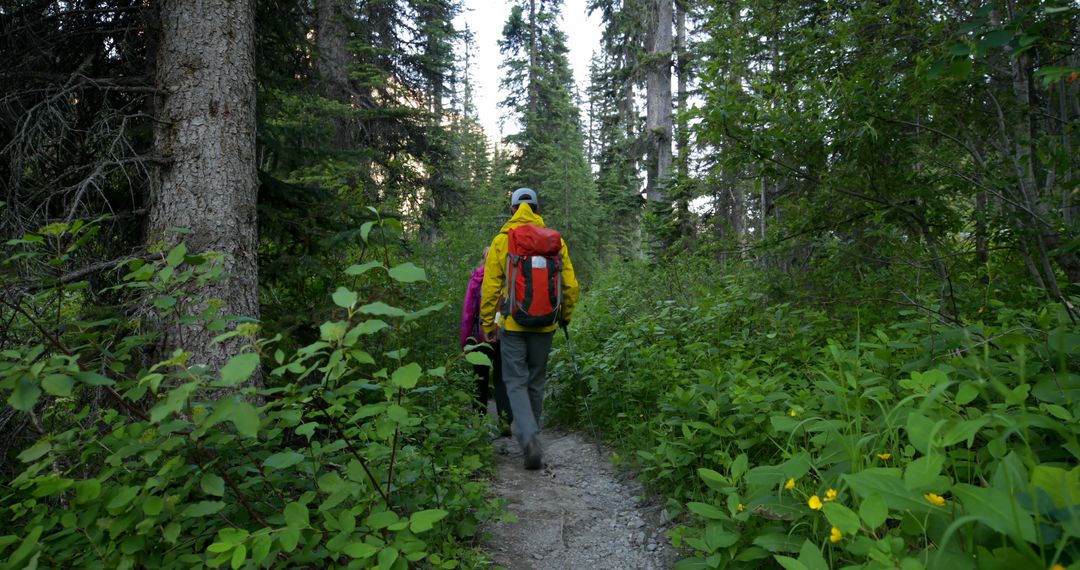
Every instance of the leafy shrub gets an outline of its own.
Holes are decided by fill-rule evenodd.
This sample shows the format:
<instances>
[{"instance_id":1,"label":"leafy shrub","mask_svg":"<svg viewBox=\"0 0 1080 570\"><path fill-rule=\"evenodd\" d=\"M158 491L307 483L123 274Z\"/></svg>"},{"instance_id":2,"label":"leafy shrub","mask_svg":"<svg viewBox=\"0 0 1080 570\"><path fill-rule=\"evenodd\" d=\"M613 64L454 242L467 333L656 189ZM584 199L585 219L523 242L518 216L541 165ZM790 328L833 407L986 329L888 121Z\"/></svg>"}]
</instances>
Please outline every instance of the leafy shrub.
<instances>
[{"instance_id":1,"label":"leafy shrub","mask_svg":"<svg viewBox=\"0 0 1080 570\"><path fill-rule=\"evenodd\" d=\"M322 324L318 341L288 352L276 347L277 339L259 339L257 326L248 322L217 338L218 342L237 335L248 339L248 350L233 357L218 373L187 364L188 354L179 351L163 362L140 364L151 339L129 318L41 320L53 310L77 312L78 303L55 282L6 305L12 311L12 330L26 337L0 351L0 393L13 408L32 417L42 437L20 451L0 501L0 520L5 521L0 550L8 567L194 568L203 567L295 567L404 568L420 563L433 568L453 568L481 557L467 545L479 523L499 512L476 474L489 467L486 432L458 385L466 377L453 366L457 356L435 367L422 366L397 339L438 307L410 311L382 301L363 302L356 292L341 286L333 295L341 319ZM133 261L114 293L128 295L169 314L185 306L187 286L220 276L213 255L189 255L182 246L159 252L154 262ZM16 251L5 259L10 264L42 263L60 266L80 228L65 226L8 243ZM348 267L348 276L385 280L384 291L425 281L425 271L409 263L389 267L378 261ZM251 387L249 380L264 363L266 388ZM207 313L186 319L208 318L224 330L224 322ZM369 354L370 348L390 345L391 349ZM208 394L232 394L211 401Z\"/></svg>"},{"instance_id":2,"label":"leafy shrub","mask_svg":"<svg viewBox=\"0 0 1080 570\"><path fill-rule=\"evenodd\" d=\"M769 301L752 272L712 279L687 263L656 276L643 267L590 293L575 329L581 376L564 360L551 366L558 377L555 408L564 420L588 426L582 410L586 398L599 431L624 448L643 479L669 498L668 509L687 512L688 525L673 532L674 542L693 553L679 568L924 568L1047 568L1080 560L1075 538L1080 535L1080 375L1080 334L1062 309L1049 306L1036 313L995 306L994 320L956 327L902 312L878 323L861 323L857 310L835 312L832 319L818 310Z\"/></svg>"}]
</instances>

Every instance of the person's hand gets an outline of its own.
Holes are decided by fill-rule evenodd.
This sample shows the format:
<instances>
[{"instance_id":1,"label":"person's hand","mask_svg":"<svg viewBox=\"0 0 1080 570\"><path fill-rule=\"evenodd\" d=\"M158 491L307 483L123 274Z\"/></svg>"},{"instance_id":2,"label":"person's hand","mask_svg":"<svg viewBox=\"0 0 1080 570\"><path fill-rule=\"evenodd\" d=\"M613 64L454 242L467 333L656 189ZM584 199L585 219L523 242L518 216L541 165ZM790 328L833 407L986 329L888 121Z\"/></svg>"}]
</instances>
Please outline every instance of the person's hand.
<instances>
[{"instance_id":1,"label":"person's hand","mask_svg":"<svg viewBox=\"0 0 1080 570\"><path fill-rule=\"evenodd\" d=\"M490 332L482 331L483 341L492 344L496 343L498 340L498 330L497 328Z\"/></svg>"}]
</instances>

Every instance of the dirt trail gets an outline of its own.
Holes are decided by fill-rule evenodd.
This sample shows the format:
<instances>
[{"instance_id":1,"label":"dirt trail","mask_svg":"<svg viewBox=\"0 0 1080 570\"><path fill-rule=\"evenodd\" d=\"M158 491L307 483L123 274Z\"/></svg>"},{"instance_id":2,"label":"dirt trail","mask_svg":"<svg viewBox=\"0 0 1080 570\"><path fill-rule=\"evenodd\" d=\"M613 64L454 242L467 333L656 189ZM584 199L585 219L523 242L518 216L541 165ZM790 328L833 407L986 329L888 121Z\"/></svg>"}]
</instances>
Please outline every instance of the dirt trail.
<instances>
[{"instance_id":1,"label":"dirt trail","mask_svg":"<svg viewBox=\"0 0 1080 570\"><path fill-rule=\"evenodd\" d=\"M639 496L643 493L639 485L631 479L622 478L612 469L606 449L602 458L595 445L572 433L546 428L543 433L545 469L537 471L524 471L522 455L511 438L498 438L494 443L499 464L497 478L493 485L494 492L507 500L507 509L518 518L516 522L503 521L486 528L491 537L484 544L493 554L496 563L509 570L575 570L580 569L657 570L669 568L677 558L659 525L660 505L645 506Z\"/></svg>"}]
</instances>

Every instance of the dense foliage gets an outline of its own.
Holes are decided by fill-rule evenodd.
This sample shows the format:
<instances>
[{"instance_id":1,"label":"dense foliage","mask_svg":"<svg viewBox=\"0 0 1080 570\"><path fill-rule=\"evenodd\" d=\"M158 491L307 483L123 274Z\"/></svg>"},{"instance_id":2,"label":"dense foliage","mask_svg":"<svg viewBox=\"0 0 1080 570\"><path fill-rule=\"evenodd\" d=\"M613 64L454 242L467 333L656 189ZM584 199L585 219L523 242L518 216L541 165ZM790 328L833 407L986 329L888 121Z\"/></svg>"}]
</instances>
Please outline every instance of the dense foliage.
<instances>
[{"instance_id":1,"label":"dense foliage","mask_svg":"<svg viewBox=\"0 0 1080 570\"><path fill-rule=\"evenodd\" d=\"M1076 539L1080 517L1080 403L1080 331L1060 305L1018 310L995 298L975 308L963 326L940 320L936 314L916 308L889 308L873 301L845 306L799 303L766 281L783 277L750 270L708 280L709 265L694 261L659 267L629 267L602 280L585 301L573 341L582 372L576 375L566 352L557 366L557 416L583 429L594 429L621 449L624 461L668 500L669 512L692 517L674 535L676 543L697 553L679 568L812 568L989 568L1004 567L1044 568L1077 561Z\"/></svg>"}]
</instances>

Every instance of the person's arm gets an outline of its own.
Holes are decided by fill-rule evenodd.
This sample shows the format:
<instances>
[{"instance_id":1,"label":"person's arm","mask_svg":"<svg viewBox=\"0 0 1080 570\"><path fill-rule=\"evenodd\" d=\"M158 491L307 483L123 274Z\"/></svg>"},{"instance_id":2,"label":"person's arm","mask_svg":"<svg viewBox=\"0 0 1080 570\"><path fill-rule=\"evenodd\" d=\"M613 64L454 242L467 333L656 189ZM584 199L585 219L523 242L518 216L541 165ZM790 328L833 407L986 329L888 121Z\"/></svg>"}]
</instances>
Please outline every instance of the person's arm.
<instances>
[{"instance_id":1,"label":"person's arm","mask_svg":"<svg viewBox=\"0 0 1080 570\"><path fill-rule=\"evenodd\" d=\"M483 332L487 335L492 335L495 331L495 316L498 309L498 302L502 289L505 271L504 262L506 255L507 239L505 235L500 234L492 241L486 262L481 290L480 323Z\"/></svg>"},{"instance_id":2,"label":"person's arm","mask_svg":"<svg viewBox=\"0 0 1080 570\"><path fill-rule=\"evenodd\" d=\"M562 289L563 297L560 317L560 324L565 325L570 322L574 308L579 298L579 285L570 259L565 241L563 241L560 251L560 257L562 265Z\"/></svg>"}]
</instances>

